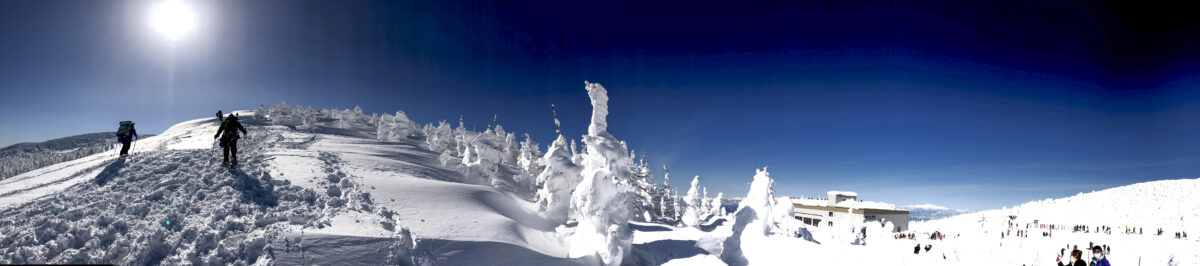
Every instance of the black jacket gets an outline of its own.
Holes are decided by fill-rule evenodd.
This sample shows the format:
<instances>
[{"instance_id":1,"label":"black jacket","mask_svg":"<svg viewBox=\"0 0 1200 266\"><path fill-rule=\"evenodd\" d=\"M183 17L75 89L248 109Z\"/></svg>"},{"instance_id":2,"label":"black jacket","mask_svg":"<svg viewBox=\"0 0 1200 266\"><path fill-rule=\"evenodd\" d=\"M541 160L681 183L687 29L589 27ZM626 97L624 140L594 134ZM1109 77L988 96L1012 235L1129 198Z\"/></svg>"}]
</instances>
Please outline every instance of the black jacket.
<instances>
[{"instance_id":1,"label":"black jacket","mask_svg":"<svg viewBox=\"0 0 1200 266\"><path fill-rule=\"evenodd\" d=\"M239 136L236 131L240 130L243 134L247 134L246 130L239 121L235 118L231 118L224 121L219 128L217 134L213 137L220 137L224 133L225 137L238 138Z\"/></svg>"},{"instance_id":2,"label":"black jacket","mask_svg":"<svg viewBox=\"0 0 1200 266\"><path fill-rule=\"evenodd\" d=\"M1087 263L1081 259L1079 259L1074 262L1075 263L1069 264L1063 264L1062 262L1058 262L1058 265L1061 266L1087 266Z\"/></svg>"}]
</instances>

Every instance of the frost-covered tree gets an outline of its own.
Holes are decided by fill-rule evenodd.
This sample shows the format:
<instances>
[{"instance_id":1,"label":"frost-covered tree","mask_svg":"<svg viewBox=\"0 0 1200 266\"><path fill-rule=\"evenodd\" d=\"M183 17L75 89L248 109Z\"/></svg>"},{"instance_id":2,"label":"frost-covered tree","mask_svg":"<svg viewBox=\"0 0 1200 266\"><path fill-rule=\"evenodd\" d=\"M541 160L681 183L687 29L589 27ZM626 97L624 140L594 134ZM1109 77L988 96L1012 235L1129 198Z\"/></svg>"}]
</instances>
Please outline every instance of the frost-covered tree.
<instances>
[{"instance_id":1,"label":"frost-covered tree","mask_svg":"<svg viewBox=\"0 0 1200 266\"><path fill-rule=\"evenodd\" d=\"M608 132L606 118L608 112L607 103L608 99L606 89L597 83L585 83L593 107L593 111L587 135L583 138L587 148L582 157L582 180L571 196L572 210L577 216L578 223L574 233L569 240L568 256L573 257L596 256L603 265L619 265L630 248L632 240L632 233L628 227L630 198L628 181L631 177L632 159L628 157L628 150L624 142L619 141Z\"/></svg>"},{"instance_id":2,"label":"frost-covered tree","mask_svg":"<svg viewBox=\"0 0 1200 266\"><path fill-rule=\"evenodd\" d=\"M765 168L761 170L757 169L747 196L742 200L734 214L733 234L725 240L721 257L728 265L744 265L751 264L755 258L760 258L767 254L755 253L764 251L752 247L766 245L765 238L775 233L775 217L772 212L777 203L773 195L772 182L773 182Z\"/></svg>"},{"instance_id":3,"label":"frost-covered tree","mask_svg":"<svg viewBox=\"0 0 1200 266\"><path fill-rule=\"evenodd\" d=\"M572 191L578 186L581 178L580 173L582 169L571 161L570 154L566 147L567 143L565 137L560 135L550 146L543 159L547 165L537 177L537 183L541 185L537 193L537 203L546 217L560 224L566 223L569 218Z\"/></svg>"},{"instance_id":4,"label":"frost-covered tree","mask_svg":"<svg viewBox=\"0 0 1200 266\"><path fill-rule=\"evenodd\" d=\"M710 201L708 214L714 216L725 216L724 210L722 206L723 193L719 192L717 196Z\"/></svg>"},{"instance_id":5,"label":"frost-covered tree","mask_svg":"<svg viewBox=\"0 0 1200 266\"><path fill-rule=\"evenodd\" d=\"M0 180L47 166L73 160L98 153L113 151L115 138L112 132L104 132L79 135L51 140L39 143L21 143L0 149ZM143 134L142 138L149 137Z\"/></svg>"},{"instance_id":6,"label":"frost-covered tree","mask_svg":"<svg viewBox=\"0 0 1200 266\"><path fill-rule=\"evenodd\" d=\"M660 219L662 219L670 224L674 224L677 220L676 215L677 210L672 195L673 190L670 186L670 179L669 170L665 165L663 166L664 172L664 181L659 196Z\"/></svg>"},{"instance_id":7,"label":"frost-covered tree","mask_svg":"<svg viewBox=\"0 0 1200 266\"><path fill-rule=\"evenodd\" d=\"M537 142L533 141L529 134L524 134L524 140L520 143L520 147L518 151L517 165L522 170L522 174L528 178L523 178L522 182L531 187L536 188L542 186L533 178L540 174L545 166L545 160L543 160L543 153L541 152Z\"/></svg>"},{"instance_id":8,"label":"frost-covered tree","mask_svg":"<svg viewBox=\"0 0 1200 266\"><path fill-rule=\"evenodd\" d=\"M677 222L678 225L683 225L678 223L681 221L683 212L681 205L682 205L677 190L672 190L673 193L670 199L671 203L673 207L673 215L672 219Z\"/></svg>"},{"instance_id":9,"label":"frost-covered tree","mask_svg":"<svg viewBox=\"0 0 1200 266\"><path fill-rule=\"evenodd\" d=\"M516 139L515 134L503 132L501 127L497 124L497 130L496 134L503 139L500 149L502 153L502 162L507 164L518 165L518 159L520 154L519 149L519 143Z\"/></svg>"},{"instance_id":10,"label":"frost-covered tree","mask_svg":"<svg viewBox=\"0 0 1200 266\"><path fill-rule=\"evenodd\" d=\"M259 104L257 108L256 107L254 116L260 119L264 119L268 118L269 113L270 109L263 104Z\"/></svg>"},{"instance_id":11,"label":"frost-covered tree","mask_svg":"<svg viewBox=\"0 0 1200 266\"><path fill-rule=\"evenodd\" d=\"M583 155L583 154L578 151L576 142L573 138L570 143L570 151L572 155L572 161L577 165L582 163Z\"/></svg>"},{"instance_id":12,"label":"frost-covered tree","mask_svg":"<svg viewBox=\"0 0 1200 266\"><path fill-rule=\"evenodd\" d=\"M640 161L634 166L632 183L633 187L634 200L632 203L633 212L636 218L644 221L651 222L656 220L660 211L659 202L659 192L660 188L654 182L652 172L646 161L644 154ZM635 157L631 152L631 158Z\"/></svg>"},{"instance_id":13,"label":"frost-covered tree","mask_svg":"<svg viewBox=\"0 0 1200 266\"><path fill-rule=\"evenodd\" d=\"M485 185L492 184L500 177L500 167L503 162L505 154L502 148L503 141L493 130L488 130L484 132L474 136L470 141L466 142L462 163L466 167L463 173L468 183Z\"/></svg>"},{"instance_id":14,"label":"frost-covered tree","mask_svg":"<svg viewBox=\"0 0 1200 266\"><path fill-rule=\"evenodd\" d=\"M380 117L376 129L376 138L382 141L399 141L404 140L410 137L417 137L423 132L417 124L408 118L404 111L397 111L395 115L385 114ZM361 109L356 108L355 113L361 116ZM352 121L359 119L352 119Z\"/></svg>"},{"instance_id":15,"label":"frost-covered tree","mask_svg":"<svg viewBox=\"0 0 1200 266\"><path fill-rule=\"evenodd\" d=\"M684 226L693 227L698 227L700 222L700 217L703 211L702 200L699 195L700 191L699 186L699 176L697 175L693 179L689 190L683 200L685 207L681 222L682 222Z\"/></svg>"}]
</instances>

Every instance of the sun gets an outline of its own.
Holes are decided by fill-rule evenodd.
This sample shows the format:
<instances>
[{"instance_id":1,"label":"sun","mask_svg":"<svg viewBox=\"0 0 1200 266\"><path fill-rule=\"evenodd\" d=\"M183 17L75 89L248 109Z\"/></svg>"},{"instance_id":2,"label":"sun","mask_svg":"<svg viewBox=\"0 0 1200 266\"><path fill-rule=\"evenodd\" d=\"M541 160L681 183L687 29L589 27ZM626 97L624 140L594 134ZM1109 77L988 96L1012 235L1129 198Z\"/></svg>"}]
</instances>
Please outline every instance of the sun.
<instances>
[{"instance_id":1,"label":"sun","mask_svg":"<svg viewBox=\"0 0 1200 266\"><path fill-rule=\"evenodd\" d=\"M177 42L195 28L196 24L196 18L195 14L188 5L178 0L165 0L157 4L151 12L150 22L152 27L170 41Z\"/></svg>"}]
</instances>

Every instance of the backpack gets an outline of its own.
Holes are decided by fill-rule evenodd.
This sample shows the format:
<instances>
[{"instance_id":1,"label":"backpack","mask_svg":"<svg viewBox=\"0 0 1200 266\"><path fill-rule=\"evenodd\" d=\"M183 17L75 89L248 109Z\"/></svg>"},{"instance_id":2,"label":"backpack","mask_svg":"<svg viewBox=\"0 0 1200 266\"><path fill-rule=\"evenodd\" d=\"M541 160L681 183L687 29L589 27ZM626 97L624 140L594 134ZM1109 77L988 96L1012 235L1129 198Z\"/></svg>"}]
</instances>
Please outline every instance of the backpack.
<instances>
[{"instance_id":1,"label":"backpack","mask_svg":"<svg viewBox=\"0 0 1200 266\"><path fill-rule=\"evenodd\" d=\"M131 121L122 121L118 124L120 125L116 135L121 138L125 138L130 136L133 129L134 123Z\"/></svg>"}]
</instances>

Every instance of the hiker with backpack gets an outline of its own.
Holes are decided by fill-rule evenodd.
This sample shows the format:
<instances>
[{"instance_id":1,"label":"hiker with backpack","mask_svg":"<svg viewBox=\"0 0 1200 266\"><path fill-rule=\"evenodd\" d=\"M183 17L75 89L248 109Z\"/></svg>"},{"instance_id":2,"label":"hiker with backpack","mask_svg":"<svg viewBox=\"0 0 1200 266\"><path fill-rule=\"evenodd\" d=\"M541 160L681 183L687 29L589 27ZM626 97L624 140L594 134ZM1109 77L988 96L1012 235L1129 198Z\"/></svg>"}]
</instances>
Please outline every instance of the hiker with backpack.
<instances>
[{"instance_id":1,"label":"hiker with backpack","mask_svg":"<svg viewBox=\"0 0 1200 266\"><path fill-rule=\"evenodd\" d=\"M240 137L237 132L240 130L243 134L249 134L235 115L231 113L226 118L221 124L216 135L214 135L214 139L220 138L220 145L223 149L224 159L222 164L229 163L230 161L230 154L232 151L233 158L231 166L237 166L237 160L236 156L237 152L237 141Z\"/></svg>"},{"instance_id":2,"label":"hiker with backpack","mask_svg":"<svg viewBox=\"0 0 1200 266\"><path fill-rule=\"evenodd\" d=\"M118 141L123 145L118 156L124 157L128 155L128 152L131 146L131 142L137 137L137 134L132 121L123 121L119 123L119 128L116 134Z\"/></svg>"}]
</instances>

